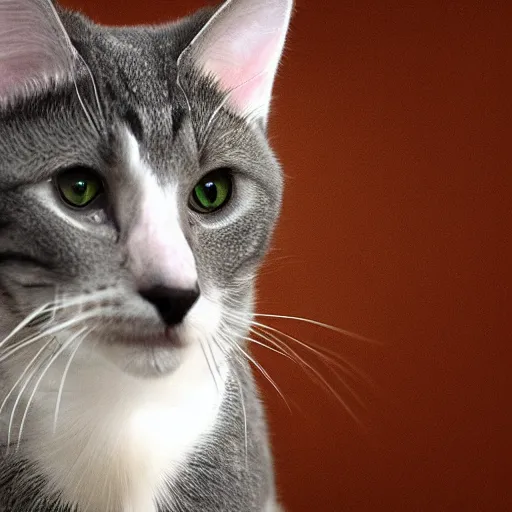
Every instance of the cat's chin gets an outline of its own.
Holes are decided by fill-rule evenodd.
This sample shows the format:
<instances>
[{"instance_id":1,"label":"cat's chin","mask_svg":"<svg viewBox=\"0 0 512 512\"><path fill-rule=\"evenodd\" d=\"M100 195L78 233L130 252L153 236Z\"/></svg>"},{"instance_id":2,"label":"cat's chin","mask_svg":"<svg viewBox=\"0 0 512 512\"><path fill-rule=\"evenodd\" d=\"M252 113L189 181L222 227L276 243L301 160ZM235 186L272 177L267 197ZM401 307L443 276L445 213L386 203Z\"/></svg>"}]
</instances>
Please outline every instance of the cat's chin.
<instances>
[{"instance_id":1,"label":"cat's chin","mask_svg":"<svg viewBox=\"0 0 512 512\"><path fill-rule=\"evenodd\" d=\"M132 341L126 344L119 343L104 345L100 350L103 356L112 363L119 368L122 372L138 378L148 379L164 377L174 372L179 368L183 361L184 355L184 348L160 343L142 343L137 344Z\"/></svg>"},{"instance_id":2,"label":"cat's chin","mask_svg":"<svg viewBox=\"0 0 512 512\"><path fill-rule=\"evenodd\" d=\"M172 373L178 369L183 360L185 348L187 344L174 330L161 328L152 332L140 333L135 330L129 332L123 331L116 331L104 332L100 337L98 348L104 357L124 372L135 377L147 379L163 377Z\"/></svg>"},{"instance_id":3,"label":"cat's chin","mask_svg":"<svg viewBox=\"0 0 512 512\"><path fill-rule=\"evenodd\" d=\"M170 350L160 347L145 352L132 357L121 365L118 364L125 373L137 378L146 379L162 378L176 372L182 363L184 356L182 351Z\"/></svg>"}]
</instances>

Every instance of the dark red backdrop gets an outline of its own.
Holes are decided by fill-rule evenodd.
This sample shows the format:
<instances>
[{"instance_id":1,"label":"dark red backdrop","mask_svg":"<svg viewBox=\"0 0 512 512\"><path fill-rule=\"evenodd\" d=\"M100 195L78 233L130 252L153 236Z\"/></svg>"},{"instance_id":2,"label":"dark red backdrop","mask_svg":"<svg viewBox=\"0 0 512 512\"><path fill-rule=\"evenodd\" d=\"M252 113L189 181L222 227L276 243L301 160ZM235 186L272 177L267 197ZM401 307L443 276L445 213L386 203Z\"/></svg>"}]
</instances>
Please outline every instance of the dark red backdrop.
<instances>
[{"instance_id":1,"label":"dark red backdrop","mask_svg":"<svg viewBox=\"0 0 512 512\"><path fill-rule=\"evenodd\" d=\"M328 377L361 420L361 426L327 393L309 381L303 372L276 355L259 350L256 354L290 401L291 414L271 386L263 385L271 422L279 484L284 503L290 511L357 511L412 510L512 511L510 315L510 262L511 124L512 9L503 2L416 2L321 0L298 0L288 47L277 85L271 129L273 142L289 175L282 221L260 283L260 311L312 317L382 341L378 347L296 323L272 322L303 340L333 349L364 369L375 383L360 382L353 385L366 407L364 411L334 378ZM65 3L79 8L99 21L115 24L166 21L199 7L201 1L69 0Z\"/></svg>"}]
</instances>

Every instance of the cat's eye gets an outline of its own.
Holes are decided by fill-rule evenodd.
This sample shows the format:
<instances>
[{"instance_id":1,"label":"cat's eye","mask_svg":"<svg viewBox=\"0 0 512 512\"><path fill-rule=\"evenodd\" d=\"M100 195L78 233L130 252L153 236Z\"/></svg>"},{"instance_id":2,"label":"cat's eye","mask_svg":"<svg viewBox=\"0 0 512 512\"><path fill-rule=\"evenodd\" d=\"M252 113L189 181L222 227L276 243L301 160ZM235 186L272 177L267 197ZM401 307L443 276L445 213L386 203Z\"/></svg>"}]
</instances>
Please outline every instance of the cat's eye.
<instances>
[{"instance_id":1,"label":"cat's eye","mask_svg":"<svg viewBox=\"0 0 512 512\"><path fill-rule=\"evenodd\" d=\"M56 183L62 199L68 204L76 208L84 208L100 195L104 190L102 181L97 174L93 171L84 167L79 167L61 172L56 179Z\"/></svg>"},{"instance_id":2,"label":"cat's eye","mask_svg":"<svg viewBox=\"0 0 512 512\"><path fill-rule=\"evenodd\" d=\"M231 196L233 186L231 173L229 169L218 169L205 175L194 188L190 197L189 205L192 209L200 213L211 213L223 207L229 200Z\"/></svg>"}]
</instances>

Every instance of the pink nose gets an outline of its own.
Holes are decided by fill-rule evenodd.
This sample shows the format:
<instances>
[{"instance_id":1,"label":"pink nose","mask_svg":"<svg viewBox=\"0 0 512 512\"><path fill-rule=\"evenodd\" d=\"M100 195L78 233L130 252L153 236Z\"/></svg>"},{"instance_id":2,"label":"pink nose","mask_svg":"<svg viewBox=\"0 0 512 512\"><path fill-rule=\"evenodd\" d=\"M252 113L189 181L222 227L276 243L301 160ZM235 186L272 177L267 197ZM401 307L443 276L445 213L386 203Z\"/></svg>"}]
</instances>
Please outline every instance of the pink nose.
<instances>
[{"instance_id":1,"label":"pink nose","mask_svg":"<svg viewBox=\"0 0 512 512\"><path fill-rule=\"evenodd\" d=\"M172 188L163 189L150 174L141 185L141 199L138 213L130 224L130 231L127 241L130 269L133 276L136 289L140 290L141 295L155 306L166 323L175 324L180 322L197 299L199 294L197 273L194 255L182 229L179 217L177 192Z\"/></svg>"},{"instance_id":2,"label":"pink nose","mask_svg":"<svg viewBox=\"0 0 512 512\"><path fill-rule=\"evenodd\" d=\"M197 287L197 274L194 257L192 251L175 219L169 219L165 224L160 220L155 220L151 223L147 221L136 226L128 243L128 247L130 258L130 268L134 277L137 289L147 291L157 289L194 291Z\"/></svg>"}]
</instances>

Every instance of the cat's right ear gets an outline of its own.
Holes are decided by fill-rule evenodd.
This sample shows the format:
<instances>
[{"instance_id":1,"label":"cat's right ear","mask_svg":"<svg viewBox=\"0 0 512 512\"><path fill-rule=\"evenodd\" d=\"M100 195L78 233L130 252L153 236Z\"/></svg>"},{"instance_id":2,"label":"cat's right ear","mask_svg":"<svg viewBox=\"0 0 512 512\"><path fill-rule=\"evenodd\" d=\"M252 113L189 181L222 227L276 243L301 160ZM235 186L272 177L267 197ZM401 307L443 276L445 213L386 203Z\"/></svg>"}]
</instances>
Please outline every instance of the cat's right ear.
<instances>
[{"instance_id":1,"label":"cat's right ear","mask_svg":"<svg viewBox=\"0 0 512 512\"><path fill-rule=\"evenodd\" d=\"M266 122L270 106L273 84L285 42L293 6L293 0L227 0L217 10L180 56L178 60L178 74L180 68L191 66L197 68L214 79L222 91L227 93L229 102L238 112Z\"/></svg>"},{"instance_id":2,"label":"cat's right ear","mask_svg":"<svg viewBox=\"0 0 512 512\"><path fill-rule=\"evenodd\" d=\"M62 24L56 10L50 0L0 0L0 103L4 102L19 95L25 95L45 87L52 81L69 75L73 70L76 51L72 45Z\"/></svg>"}]
</instances>

